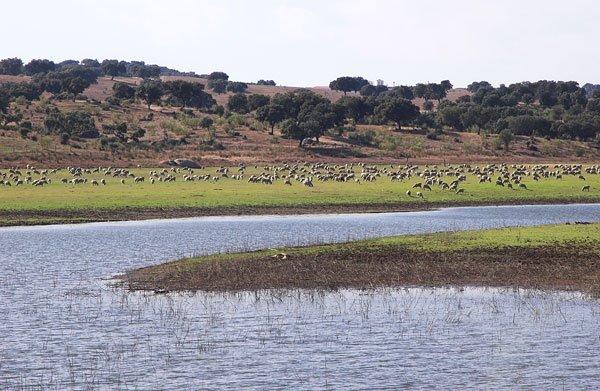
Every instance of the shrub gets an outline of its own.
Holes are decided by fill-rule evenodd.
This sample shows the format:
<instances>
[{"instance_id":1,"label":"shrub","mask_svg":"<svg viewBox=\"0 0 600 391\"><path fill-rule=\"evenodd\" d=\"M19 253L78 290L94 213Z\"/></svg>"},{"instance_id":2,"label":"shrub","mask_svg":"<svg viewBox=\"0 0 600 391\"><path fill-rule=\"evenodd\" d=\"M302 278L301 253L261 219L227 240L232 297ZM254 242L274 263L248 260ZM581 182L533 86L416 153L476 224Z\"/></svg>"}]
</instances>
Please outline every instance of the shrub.
<instances>
[{"instance_id":1,"label":"shrub","mask_svg":"<svg viewBox=\"0 0 600 391\"><path fill-rule=\"evenodd\" d=\"M439 140L439 139L442 134L442 130L438 128L436 128L427 132L426 137L427 139L434 140Z\"/></svg>"},{"instance_id":2,"label":"shrub","mask_svg":"<svg viewBox=\"0 0 600 391\"><path fill-rule=\"evenodd\" d=\"M168 118L170 119L165 119L160 121L160 126L164 129L176 134L182 134L187 133L188 129L178 121L174 119Z\"/></svg>"},{"instance_id":3,"label":"shrub","mask_svg":"<svg viewBox=\"0 0 600 391\"><path fill-rule=\"evenodd\" d=\"M121 104L121 99L118 98L113 96L109 96L106 100L106 101L101 103L101 108L106 111L110 109L110 106L120 106Z\"/></svg>"},{"instance_id":4,"label":"shrub","mask_svg":"<svg viewBox=\"0 0 600 391\"><path fill-rule=\"evenodd\" d=\"M393 151L397 150L400 144L400 142L398 138L390 135L386 135L382 140L378 142L376 146L381 149L388 151Z\"/></svg>"},{"instance_id":5,"label":"shrub","mask_svg":"<svg viewBox=\"0 0 600 391\"><path fill-rule=\"evenodd\" d=\"M364 146L372 146L370 147L376 146L375 137L376 139L376 134L373 130L368 130L364 132L348 132L348 140L353 143Z\"/></svg>"},{"instance_id":6,"label":"shrub","mask_svg":"<svg viewBox=\"0 0 600 391\"><path fill-rule=\"evenodd\" d=\"M216 138L213 134L209 134L209 137L201 140L200 145L199 143L198 149L204 151L214 151L223 150L225 149L223 145L219 142L218 142Z\"/></svg>"},{"instance_id":7,"label":"shrub","mask_svg":"<svg viewBox=\"0 0 600 391\"><path fill-rule=\"evenodd\" d=\"M227 108L231 111L238 113L248 113L248 100L245 94L237 93L229 97L227 104Z\"/></svg>"},{"instance_id":8,"label":"shrub","mask_svg":"<svg viewBox=\"0 0 600 391\"><path fill-rule=\"evenodd\" d=\"M203 128L210 128L213 124L214 122L212 118L208 117L203 117L200 121L200 126Z\"/></svg>"},{"instance_id":9,"label":"shrub","mask_svg":"<svg viewBox=\"0 0 600 391\"><path fill-rule=\"evenodd\" d=\"M266 106L270 103L270 99L268 96L261 94L252 94L248 96L247 101L247 107L248 111L254 111L261 107Z\"/></svg>"},{"instance_id":10,"label":"shrub","mask_svg":"<svg viewBox=\"0 0 600 391\"><path fill-rule=\"evenodd\" d=\"M47 133L56 134L67 133L70 135L76 135L83 138L96 138L100 136L95 124L93 117L89 113L82 111L75 111L67 113L66 114L55 108L49 110L44 121L44 126Z\"/></svg>"},{"instance_id":11,"label":"shrub","mask_svg":"<svg viewBox=\"0 0 600 391\"><path fill-rule=\"evenodd\" d=\"M19 132L22 138L26 139L28 135L31 130L30 128L24 127L22 125L19 129Z\"/></svg>"},{"instance_id":12,"label":"shrub","mask_svg":"<svg viewBox=\"0 0 600 391\"><path fill-rule=\"evenodd\" d=\"M68 144L70 137L69 133L64 132L60 134L60 142L63 146L64 145Z\"/></svg>"},{"instance_id":13,"label":"shrub","mask_svg":"<svg viewBox=\"0 0 600 391\"><path fill-rule=\"evenodd\" d=\"M113 85L112 90L113 88L113 96L114 98L123 99L132 99L135 97L135 93L136 91L134 87L128 84L120 82L118 82Z\"/></svg>"},{"instance_id":14,"label":"shrub","mask_svg":"<svg viewBox=\"0 0 600 391\"><path fill-rule=\"evenodd\" d=\"M229 78L228 74L227 74L224 72L219 71L215 71L208 75L208 79L211 80L223 80L227 81Z\"/></svg>"},{"instance_id":15,"label":"shrub","mask_svg":"<svg viewBox=\"0 0 600 391\"><path fill-rule=\"evenodd\" d=\"M220 79L216 79L214 80L209 80L207 86L210 89L214 92L218 94L221 94L226 92L228 82L225 80Z\"/></svg>"},{"instance_id":16,"label":"shrub","mask_svg":"<svg viewBox=\"0 0 600 391\"><path fill-rule=\"evenodd\" d=\"M248 87L246 83L240 82L228 82L227 85L226 90L230 92L237 93L242 93L246 91Z\"/></svg>"}]
</instances>

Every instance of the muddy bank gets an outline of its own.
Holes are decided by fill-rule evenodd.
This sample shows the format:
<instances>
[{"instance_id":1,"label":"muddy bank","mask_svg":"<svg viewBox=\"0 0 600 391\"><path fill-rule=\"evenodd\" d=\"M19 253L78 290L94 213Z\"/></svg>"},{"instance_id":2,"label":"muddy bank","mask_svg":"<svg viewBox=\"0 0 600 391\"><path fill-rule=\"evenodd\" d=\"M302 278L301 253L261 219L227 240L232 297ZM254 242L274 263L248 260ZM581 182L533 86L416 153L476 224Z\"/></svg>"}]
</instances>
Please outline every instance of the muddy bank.
<instances>
[{"instance_id":1,"label":"muddy bank","mask_svg":"<svg viewBox=\"0 0 600 391\"><path fill-rule=\"evenodd\" d=\"M216 207L153 208L82 209L73 210L69 209L59 210L0 210L0 226L20 226L62 224L70 224L96 222L141 220L216 216L267 215L319 214L354 213L383 213L433 210L444 207L511 205L564 204L589 203L593 201L574 198L568 200L513 200L505 202L474 202L467 200L463 201L438 203L432 202L421 202L394 204L348 204L326 205L280 206L250 206Z\"/></svg>"},{"instance_id":2,"label":"muddy bank","mask_svg":"<svg viewBox=\"0 0 600 391\"><path fill-rule=\"evenodd\" d=\"M257 253L235 254L213 258L209 257L196 260L183 260L131 271L121 276L124 286L132 290L178 291L233 291L278 288L313 288L333 289L345 287L360 288L370 288L384 286L442 286L455 285L494 286L584 291L596 295L600 294L600 252L591 245L579 245L557 245L528 248L521 247L493 248L462 251L415 251L402 246L367 248L359 250L351 246L343 246L330 250L291 249L288 253Z\"/></svg>"}]
</instances>

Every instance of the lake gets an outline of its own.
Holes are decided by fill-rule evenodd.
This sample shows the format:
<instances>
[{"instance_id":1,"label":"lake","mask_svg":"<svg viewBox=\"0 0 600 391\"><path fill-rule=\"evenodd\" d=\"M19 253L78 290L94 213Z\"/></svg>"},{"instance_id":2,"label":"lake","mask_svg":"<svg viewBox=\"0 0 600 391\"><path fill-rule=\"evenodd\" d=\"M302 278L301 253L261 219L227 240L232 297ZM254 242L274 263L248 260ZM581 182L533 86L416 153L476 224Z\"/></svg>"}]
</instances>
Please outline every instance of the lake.
<instances>
[{"instance_id":1,"label":"lake","mask_svg":"<svg viewBox=\"0 0 600 391\"><path fill-rule=\"evenodd\" d=\"M404 234L600 220L600 204L553 205L448 208L432 211L400 213L284 216L213 217L72 225L0 228L0 308L4 317L0 325L0 388L101 388L146 389L169 388L323 389L336 388L526 387L530 386L592 388L599 383L600 303L577 294L473 288L459 289L383 289L372 291L273 291L220 294L209 293L157 295L127 292L111 286L104 280L128 269L193 255L341 241Z\"/></svg>"}]
</instances>

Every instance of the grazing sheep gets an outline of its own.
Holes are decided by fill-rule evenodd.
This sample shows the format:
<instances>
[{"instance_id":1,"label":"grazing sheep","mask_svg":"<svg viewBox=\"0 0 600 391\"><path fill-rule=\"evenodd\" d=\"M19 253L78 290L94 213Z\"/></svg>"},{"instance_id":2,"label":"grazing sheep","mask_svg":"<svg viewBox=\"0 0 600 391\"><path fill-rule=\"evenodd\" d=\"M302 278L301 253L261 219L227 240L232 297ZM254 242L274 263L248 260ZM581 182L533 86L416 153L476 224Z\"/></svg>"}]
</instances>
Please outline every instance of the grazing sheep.
<instances>
[{"instance_id":1,"label":"grazing sheep","mask_svg":"<svg viewBox=\"0 0 600 391\"><path fill-rule=\"evenodd\" d=\"M588 191L589 193L590 189L590 185L586 185L582 187L581 190L582 191Z\"/></svg>"},{"instance_id":2,"label":"grazing sheep","mask_svg":"<svg viewBox=\"0 0 600 391\"><path fill-rule=\"evenodd\" d=\"M465 193L465 189L464 188L460 188L456 190L456 194L463 194Z\"/></svg>"},{"instance_id":3,"label":"grazing sheep","mask_svg":"<svg viewBox=\"0 0 600 391\"><path fill-rule=\"evenodd\" d=\"M92 180L91 183L93 186L98 186L99 184L96 180Z\"/></svg>"},{"instance_id":4,"label":"grazing sheep","mask_svg":"<svg viewBox=\"0 0 600 391\"><path fill-rule=\"evenodd\" d=\"M407 192L406 190L406 195L410 197L411 197L411 192L409 189Z\"/></svg>"}]
</instances>

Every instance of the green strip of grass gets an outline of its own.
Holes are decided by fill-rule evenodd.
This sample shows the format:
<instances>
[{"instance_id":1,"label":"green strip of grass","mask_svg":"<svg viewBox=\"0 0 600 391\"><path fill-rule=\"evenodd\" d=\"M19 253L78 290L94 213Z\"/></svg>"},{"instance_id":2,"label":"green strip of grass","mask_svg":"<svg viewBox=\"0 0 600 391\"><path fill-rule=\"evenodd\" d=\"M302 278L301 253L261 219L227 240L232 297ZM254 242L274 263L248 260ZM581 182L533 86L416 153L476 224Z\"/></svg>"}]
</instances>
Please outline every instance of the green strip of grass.
<instances>
[{"instance_id":1,"label":"green strip of grass","mask_svg":"<svg viewBox=\"0 0 600 391\"><path fill-rule=\"evenodd\" d=\"M589 245L590 250L600 253L600 223L592 224L567 224L529 227L519 227L474 231L467 231L387 237L336 244L262 250L252 252L220 254L185 259L175 262L191 265L198 262L219 261L238 259L252 260L283 253L289 256L298 255L316 255L328 253L363 252L376 252L383 251L392 247L401 247L407 250L416 252L423 251L443 253L464 250L485 250L504 249L514 247L522 247L529 248L572 244L573 245Z\"/></svg>"},{"instance_id":2,"label":"green strip of grass","mask_svg":"<svg viewBox=\"0 0 600 391\"><path fill-rule=\"evenodd\" d=\"M600 224L584 225L560 225L501 229L392 237L339 244L274 249L242 253L213 255L186 259L130 271L121 277L125 285L134 290L179 291L198 290L227 291L281 288L331 289L342 287L368 288L379 286L403 286L411 285L444 286L453 285L506 286L541 289L555 289L578 290L600 296Z\"/></svg>"},{"instance_id":3,"label":"green strip of grass","mask_svg":"<svg viewBox=\"0 0 600 391\"><path fill-rule=\"evenodd\" d=\"M421 178L413 178L404 182L393 182L383 177L372 183L338 182L315 182L314 187L308 187L296 182L287 187L281 179L272 185L248 183L247 179L250 175L260 173L261 169L247 169L245 180L223 178L216 182L183 182L180 175L175 183L155 182L133 183L133 179L127 179L125 184L121 184L119 179L98 174L86 175L89 181L104 179L108 182L106 186L93 186L89 183L75 186L62 184L61 178L71 178L65 171L50 176L52 184L41 187L28 186L0 186L0 212L5 214L12 211L81 211L156 208L201 208L207 210L225 210L229 208L291 208L319 206L372 205L388 205L392 208L423 208L427 206L559 202L600 202L600 175L587 175L587 180L583 181L575 176L565 176L561 179L552 178L535 181L530 178L524 178L527 189L499 187L492 183L479 183L475 175L469 175L467 181L461 184L465 194L457 194L453 191L433 187L431 191L423 189L421 198L416 196L417 189L412 189L413 183L420 182ZM196 170L198 175L207 174L215 175L215 168ZM134 169L135 175L148 176L149 169ZM590 185L590 191L582 191L582 185ZM406 194L407 190L412 190L412 197Z\"/></svg>"}]
</instances>

